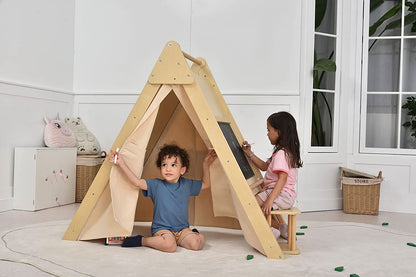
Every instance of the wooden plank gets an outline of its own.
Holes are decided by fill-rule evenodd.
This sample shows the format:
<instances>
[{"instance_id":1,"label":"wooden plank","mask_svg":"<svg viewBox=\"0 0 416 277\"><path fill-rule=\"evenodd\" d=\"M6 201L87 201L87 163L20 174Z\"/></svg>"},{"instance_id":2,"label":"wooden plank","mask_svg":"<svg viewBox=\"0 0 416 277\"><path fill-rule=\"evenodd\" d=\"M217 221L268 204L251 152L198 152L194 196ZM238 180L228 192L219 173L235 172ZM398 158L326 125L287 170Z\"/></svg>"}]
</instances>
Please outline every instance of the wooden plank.
<instances>
[{"instance_id":1,"label":"wooden plank","mask_svg":"<svg viewBox=\"0 0 416 277\"><path fill-rule=\"evenodd\" d=\"M194 82L192 74L188 64L180 48L178 43L174 41L169 41L164 48L153 69L147 81L152 84L190 84Z\"/></svg>"}]
</instances>

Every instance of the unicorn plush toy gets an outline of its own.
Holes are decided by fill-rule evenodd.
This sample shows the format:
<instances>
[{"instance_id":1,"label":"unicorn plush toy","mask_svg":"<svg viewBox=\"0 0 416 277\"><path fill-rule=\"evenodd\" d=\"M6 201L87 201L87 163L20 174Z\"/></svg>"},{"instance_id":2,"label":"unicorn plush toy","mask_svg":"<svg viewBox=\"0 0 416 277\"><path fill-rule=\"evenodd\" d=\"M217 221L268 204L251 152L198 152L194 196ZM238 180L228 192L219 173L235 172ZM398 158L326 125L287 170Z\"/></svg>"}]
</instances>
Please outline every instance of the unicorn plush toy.
<instances>
[{"instance_id":1,"label":"unicorn plush toy","mask_svg":"<svg viewBox=\"0 0 416 277\"><path fill-rule=\"evenodd\" d=\"M58 117L54 119L49 119L45 115L44 120L46 124L44 132L44 141L46 146L49 147L63 148L66 147L76 147L76 139L72 131L65 122L61 121Z\"/></svg>"}]
</instances>

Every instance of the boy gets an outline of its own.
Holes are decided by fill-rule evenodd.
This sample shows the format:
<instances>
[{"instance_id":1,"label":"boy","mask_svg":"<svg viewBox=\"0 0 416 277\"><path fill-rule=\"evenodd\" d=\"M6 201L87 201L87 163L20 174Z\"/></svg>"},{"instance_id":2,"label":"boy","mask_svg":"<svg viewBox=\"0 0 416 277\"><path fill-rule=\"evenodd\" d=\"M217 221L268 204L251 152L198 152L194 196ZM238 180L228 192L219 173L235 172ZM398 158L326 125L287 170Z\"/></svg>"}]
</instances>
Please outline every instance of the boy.
<instances>
[{"instance_id":1,"label":"boy","mask_svg":"<svg viewBox=\"0 0 416 277\"><path fill-rule=\"evenodd\" d=\"M158 155L157 165L160 169L163 179L139 179L128 167L124 162L120 153L114 153L111 149L107 159L113 164L117 154L116 163L129 180L131 184L140 189L145 197L151 197L154 205L152 228L152 237L144 237L140 235L132 237L127 237L123 242L122 247L148 246L166 252L175 252L178 246L193 250L199 250L203 248L205 241L205 237L195 230L189 230L188 208L190 196L198 196L201 190L209 188L211 184L209 171L209 167L216 158L216 154L214 150L209 150L203 162L203 170L202 181L187 179L182 177L189 167L189 159L186 151L175 145L165 145L160 151Z\"/></svg>"}]
</instances>

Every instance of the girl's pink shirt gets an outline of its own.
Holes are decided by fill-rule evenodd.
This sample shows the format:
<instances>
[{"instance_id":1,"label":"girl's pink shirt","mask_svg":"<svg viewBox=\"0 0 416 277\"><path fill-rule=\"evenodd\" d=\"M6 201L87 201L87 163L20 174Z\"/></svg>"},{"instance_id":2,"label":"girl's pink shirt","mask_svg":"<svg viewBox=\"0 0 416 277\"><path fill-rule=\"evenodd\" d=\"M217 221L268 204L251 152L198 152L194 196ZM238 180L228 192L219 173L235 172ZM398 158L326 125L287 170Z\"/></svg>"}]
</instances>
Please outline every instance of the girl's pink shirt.
<instances>
[{"instance_id":1,"label":"girl's pink shirt","mask_svg":"<svg viewBox=\"0 0 416 277\"><path fill-rule=\"evenodd\" d=\"M286 156L286 152L283 150L279 150L270 157L272 158L267 161L268 165L269 165L265 174L264 179L265 188L273 188L278 180L279 179L278 172L282 171L288 174L287 181L282 190L287 191L293 198L296 197L295 185L297 181L297 168L291 168Z\"/></svg>"}]
</instances>

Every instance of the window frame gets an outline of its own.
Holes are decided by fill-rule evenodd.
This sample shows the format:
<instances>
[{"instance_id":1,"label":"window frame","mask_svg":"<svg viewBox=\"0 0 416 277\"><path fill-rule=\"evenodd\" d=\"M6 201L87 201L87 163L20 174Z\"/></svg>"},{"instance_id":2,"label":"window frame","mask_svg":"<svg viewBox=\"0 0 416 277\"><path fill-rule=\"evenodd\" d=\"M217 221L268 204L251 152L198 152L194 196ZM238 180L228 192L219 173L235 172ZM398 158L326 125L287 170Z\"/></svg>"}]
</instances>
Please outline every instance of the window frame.
<instances>
[{"instance_id":1,"label":"window frame","mask_svg":"<svg viewBox=\"0 0 416 277\"><path fill-rule=\"evenodd\" d=\"M313 86L313 77L311 73L310 84L307 89L309 96L308 100L309 104L308 114L310 115L307 123L308 128L306 133L308 142L307 152L312 153L339 153L339 139L340 109L340 100L341 78L340 74L342 49L341 50L342 33L341 35L342 25L342 0L329 0L332 1L336 1L336 16L335 21L336 23L335 34L317 32L313 26L312 39L312 43L313 47L310 53L312 61L312 71L314 65L313 61L314 57L315 43L315 39L317 35L327 37L335 38L335 58L334 60L337 66L337 70L335 72L335 86L333 90L325 89L315 89ZM312 146L312 122L313 100L313 95L314 91L317 91L329 93L333 93L334 99L332 131L332 146ZM313 24L315 21L315 0L313 3Z\"/></svg>"},{"instance_id":2,"label":"window frame","mask_svg":"<svg viewBox=\"0 0 416 277\"><path fill-rule=\"evenodd\" d=\"M360 127L359 152L363 154L386 154L409 155L416 155L416 149L406 148L401 148L402 118L402 101L409 95L415 95L416 91L410 92L403 91L403 71L404 39L416 39L416 35L404 35L404 20L401 20L401 32L400 36L388 36L382 37L374 36L370 37L368 32L370 24L370 0L364 0L363 15L362 55L361 86L361 102ZM368 73L369 53L368 49L369 45L369 41L374 39L387 40L400 40L399 82L398 91L368 91ZM396 144L394 148L368 147L366 146L367 130L367 102L368 96L373 94L382 95L398 95L397 127L396 136ZM401 13L401 18L403 19L405 15L405 9L402 8ZM402 7L406 1L402 0Z\"/></svg>"}]
</instances>

